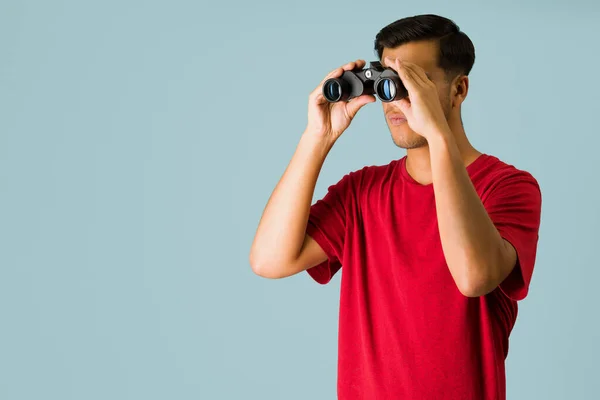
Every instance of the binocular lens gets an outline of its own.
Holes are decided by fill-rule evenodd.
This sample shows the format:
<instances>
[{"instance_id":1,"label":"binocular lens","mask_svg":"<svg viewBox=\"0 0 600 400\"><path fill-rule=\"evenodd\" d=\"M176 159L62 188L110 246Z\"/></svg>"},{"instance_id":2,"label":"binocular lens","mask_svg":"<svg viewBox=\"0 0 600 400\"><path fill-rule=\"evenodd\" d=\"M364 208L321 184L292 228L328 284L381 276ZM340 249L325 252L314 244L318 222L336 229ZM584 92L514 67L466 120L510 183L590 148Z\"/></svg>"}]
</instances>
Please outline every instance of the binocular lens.
<instances>
[{"instance_id":1,"label":"binocular lens","mask_svg":"<svg viewBox=\"0 0 600 400\"><path fill-rule=\"evenodd\" d=\"M324 96L327 100L331 102L335 102L341 99L342 95L342 87L339 81L335 80L328 80L324 85L323 92Z\"/></svg>"},{"instance_id":2,"label":"binocular lens","mask_svg":"<svg viewBox=\"0 0 600 400\"><path fill-rule=\"evenodd\" d=\"M390 79L384 79L379 82L377 89L377 94L381 100L386 101L390 101L394 99L396 95L396 86L394 82Z\"/></svg>"}]
</instances>

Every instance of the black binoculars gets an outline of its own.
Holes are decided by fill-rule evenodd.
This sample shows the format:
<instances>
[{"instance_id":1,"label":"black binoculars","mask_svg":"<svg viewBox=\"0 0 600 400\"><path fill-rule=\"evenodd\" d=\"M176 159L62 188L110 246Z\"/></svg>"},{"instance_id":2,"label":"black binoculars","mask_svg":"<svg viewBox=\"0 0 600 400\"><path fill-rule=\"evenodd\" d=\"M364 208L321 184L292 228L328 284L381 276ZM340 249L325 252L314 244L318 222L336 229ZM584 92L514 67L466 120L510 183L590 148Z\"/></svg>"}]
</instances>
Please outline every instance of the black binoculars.
<instances>
[{"instance_id":1,"label":"black binoculars","mask_svg":"<svg viewBox=\"0 0 600 400\"><path fill-rule=\"evenodd\" d=\"M384 68L379 61L373 61L369 63L369 68L345 71L341 77L337 78L331 78L325 81L322 87L322 91L326 100L330 102L348 101L356 97L367 94L370 95L376 94L379 99L383 102L387 102L396 101L408 96L408 92L399 77L396 71L390 68Z\"/></svg>"}]
</instances>

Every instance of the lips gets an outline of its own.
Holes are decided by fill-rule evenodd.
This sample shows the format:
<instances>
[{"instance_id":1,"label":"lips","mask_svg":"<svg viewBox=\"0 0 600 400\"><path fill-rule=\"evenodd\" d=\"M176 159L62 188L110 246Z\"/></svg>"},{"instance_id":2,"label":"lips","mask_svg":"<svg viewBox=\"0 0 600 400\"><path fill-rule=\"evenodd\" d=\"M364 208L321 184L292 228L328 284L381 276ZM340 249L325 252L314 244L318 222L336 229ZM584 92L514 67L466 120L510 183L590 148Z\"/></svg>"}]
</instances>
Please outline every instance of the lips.
<instances>
[{"instance_id":1,"label":"lips","mask_svg":"<svg viewBox=\"0 0 600 400\"><path fill-rule=\"evenodd\" d=\"M389 119L402 119L406 120L406 119L403 114L397 113L389 113L388 116Z\"/></svg>"},{"instance_id":2,"label":"lips","mask_svg":"<svg viewBox=\"0 0 600 400\"><path fill-rule=\"evenodd\" d=\"M391 124L395 125L399 125L407 121L403 114L395 113L391 113L387 115L387 116Z\"/></svg>"}]
</instances>

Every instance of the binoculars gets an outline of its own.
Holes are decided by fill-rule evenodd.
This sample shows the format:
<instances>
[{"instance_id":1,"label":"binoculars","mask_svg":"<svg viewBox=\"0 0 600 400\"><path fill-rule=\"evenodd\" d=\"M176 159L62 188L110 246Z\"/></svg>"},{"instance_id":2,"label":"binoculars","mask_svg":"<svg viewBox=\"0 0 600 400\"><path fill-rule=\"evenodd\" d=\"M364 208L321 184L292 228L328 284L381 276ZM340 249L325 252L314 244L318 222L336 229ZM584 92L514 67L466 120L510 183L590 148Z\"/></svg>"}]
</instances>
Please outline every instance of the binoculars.
<instances>
[{"instance_id":1,"label":"binoculars","mask_svg":"<svg viewBox=\"0 0 600 400\"><path fill-rule=\"evenodd\" d=\"M330 78L323 83L322 90L325 99L330 102L348 101L356 97L367 94L370 95L376 94L379 99L383 102L387 102L396 101L408 96L408 92L399 77L396 71L390 68L384 68L379 61L373 61L369 63L369 68L345 71L341 77L337 78Z\"/></svg>"}]
</instances>

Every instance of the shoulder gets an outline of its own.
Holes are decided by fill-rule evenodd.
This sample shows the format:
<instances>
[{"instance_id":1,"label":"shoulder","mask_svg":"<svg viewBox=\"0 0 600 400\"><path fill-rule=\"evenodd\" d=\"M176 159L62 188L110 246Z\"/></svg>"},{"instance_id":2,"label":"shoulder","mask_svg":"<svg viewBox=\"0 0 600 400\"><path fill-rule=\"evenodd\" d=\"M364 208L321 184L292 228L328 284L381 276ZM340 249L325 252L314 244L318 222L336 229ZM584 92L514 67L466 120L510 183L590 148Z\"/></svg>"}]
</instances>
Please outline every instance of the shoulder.
<instances>
[{"instance_id":1,"label":"shoulder","mask_svg":"<svg viewBox=\"0 0 600 400\"><path fill-rule=\"evenodd\" d=\"M481 165L473 175L472 180L483 198L500 191L510 190L515 192L532 191L541 195L541 189L538 181L531 172L504 161L495 156L486 154L484 159Z\"/></svg>"}]
</instances>

